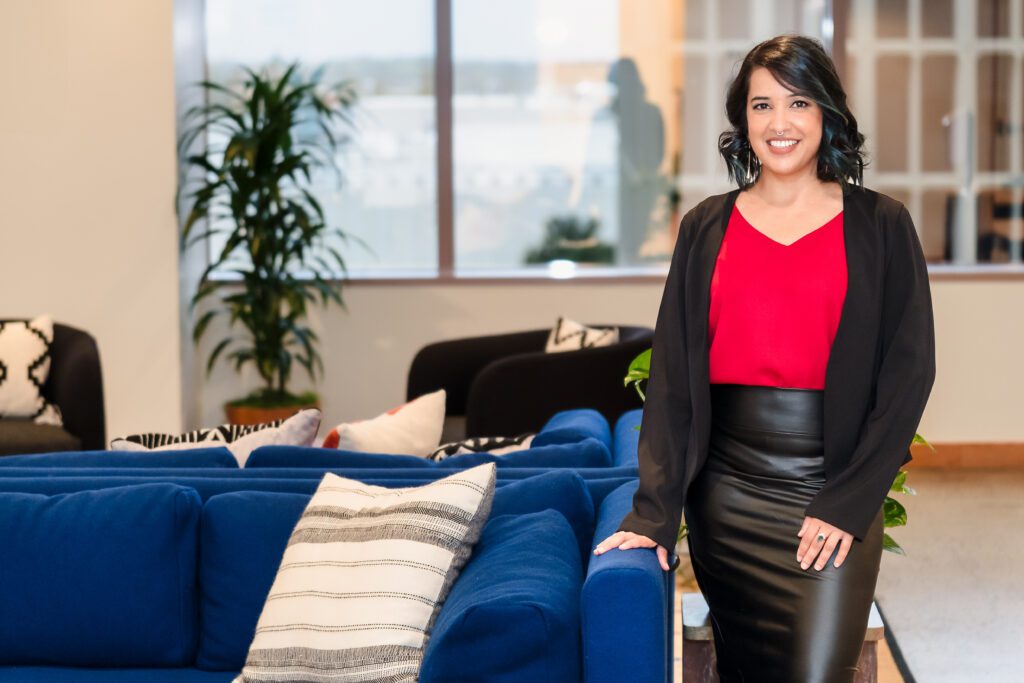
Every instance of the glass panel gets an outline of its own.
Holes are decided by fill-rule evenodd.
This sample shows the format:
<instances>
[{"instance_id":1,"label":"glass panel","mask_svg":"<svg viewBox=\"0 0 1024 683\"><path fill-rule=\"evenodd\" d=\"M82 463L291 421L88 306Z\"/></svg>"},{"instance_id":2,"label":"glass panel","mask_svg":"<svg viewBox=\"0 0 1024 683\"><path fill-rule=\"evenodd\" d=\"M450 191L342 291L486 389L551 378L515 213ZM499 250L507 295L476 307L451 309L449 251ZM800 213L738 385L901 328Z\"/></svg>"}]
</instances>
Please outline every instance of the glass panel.
<instances>
[{"instance_id":1,"label":"glass panel","mask_svg":"<svg viewBox=\"0 0 1024 683\"><path fill-rule=\"evenodd\" d=\"M893 38L906 37L908 33L908 7L907 0L877 0L876 9L876 33L879 38Z\"/></svg>"},{"instance_id":2,"label":"glass panel","mask_svg":"<svg viewBox=\"0 0 1024 683\"><path fill-rule=\"evenodd\" d=\"M949 85L955 82L956 75L957 57L948 55L923 56L921 64L922 92L921 120L922 152L921 166L924 171L952 171L952 137L951 126L953 111L953 90Z\"/></svg>"},{"instance_id":3,"label":"glass panel","mask_svg":"<svg viewBox=\"0 0 1024 683\"><path fill-rule=\"evenodd\" d=\"M680 136L677 99L681 86L674 48L681 43L682 20L677 6L659 3L660 12L624 13L616 0L565 0L525 3L520 0L454 0L453 11L455 214L456 269L465 274L484 269L546 268L551 261L567 260L587 264L639 264L651 257L662 261L671 252L644 248L649 239L661 242L671 217L668 203L673 159L677 154Z\"/></svg>"},{"instance_id":4,"label":"glass panel","mask_svg":"<svg viewBox=\"0 0 1024 683\"><path fill-rule=\"evenodd\" d=\"M208 70L211 80L232 84L240 83L240 65L254 68L300 60L305 67L326 66L325 84L355 78L360 99L355 115L359 127L351 143L337 155L345 180L339 189L336 175L325 172L314 177L314 194L320 199L329 222L368 244L368 249L353 243L338 244L353 276L370 269L436 272L437 256L436 187L436 123L433 81L434 45L434 3L430 0L383 0L369 4L354 0L206 0L206 29Z\"/></svg>"},{"instance_id":5,"label":"glass panel","mask_svg":"<svg viewBox=\"0 0 1024 683\"><path fill-rule=\"evenodd\" d=\"M707 6L708 0L684 0L685 10L683 13L685 28L685 37L689 39L702 39L707 37L706 21L707 15Z\"/></svg>"},{"instance_id":6,"label":"glass panel","mask_svg":"<svg viewBox=\"0 0 1024 683\"><path fill-rule=\"evenodd\" d=\"M1007 55L983 55L978 58L977 81L977 92L978 110L977 123L978 145L977 155L979 171L1003 171L1009 168L1009 146L1010 132L1009 109L1009 80L1011 73L1011 57Z\"/></svg>"},{"instance_id":7,"label":"glass panel","mask_svg":"<svg viewBox=\"0 0 1024 683\"><path fill-rule=\"evenodd\" d=\"M879 56L876 63L876 79L878 96L875 101L877 122L875 150L878 171L906 171L908 167L908 148L907 144L908 126L908 102L905 94L908 90L910 59L902 55Z\"/></svg>"},{"instance_id":8,"label":"glass panel","mask_svg":"<svg viewBox=\"0 0 1024 683\"><path fill-rule=\"evenodd\" d=\"M1009 36L1009 0L979 0L977 4L977 32L979 37Z\"/></svg>"},{"instance_id":9,"label":"glass panel","mask_svg":"<svg viewBox=\"0 0 1024 683\"><path fill-rule=\"evenodd\" d=\"M857 78L858 60L855 53L848 51L847 50L844 69L840 74L843 86L847 96L847 106L856 114L860 109L856 99L857 88Z\"/></svg>"},{"instance_id":10,"label":"glass panel","mask_svg":"<svg viewBox=\"0 0 1024 683\"><path fill-rule=\"evenodd\" d=\"M705 148L710 130L705 118L705 103L703 95L707 88L707 60L699 56L690 56L685 58L685 74L682 93L683 123L683 172L691 174L700 174L707 171Z\"/></svg>"},{"instance_id":11,"label":"glass panel","mask_svg":"<svg viewBox=\"0 0 1024 683\"><path fill-rule=\"evenodd\" d=\"M922 192L922 215L913 217L921 239L926 259L930 262L939 262L951 260L952 231L954 223L955 214L956 188L930 189Z\"/></svg>"},{"instance_id":12,"label":"glass panel","mask_svg":"<svg viewBox=\"0 0 1024 683\"><path fill-rule=\"evenodd\" d=\"M921 25L923 37L953 37L953 0L928 0L920 3L921 15Z\"/></svg>"},{"instance_id":13,"label":"glass panel","mask_svg":"<svg viewBox=\"0 0 1024 683\"><path fill-rule=\"evenodd\" d=\"M749 0L718 0L715 4L717 8L719 32L721 38L730 39L747 39L750 35L750 13L752 9L749 5Z\"/></svg>"},{"instance_id":14,"label":"glass panel","mask_svg":"<svg viewBox=\"0 0 1024 683\"><path fill-rule=\"evenodd\" d=\"M978 262L1005 263L1010 261L1012 230L1012 221L1014 210L1012 191L1008 188L1000 186L980 190L978 194L978 219L977 258ZM1021 205L1018 199L1015 215L1021 216Z\"/></svg>"}]
</instances>

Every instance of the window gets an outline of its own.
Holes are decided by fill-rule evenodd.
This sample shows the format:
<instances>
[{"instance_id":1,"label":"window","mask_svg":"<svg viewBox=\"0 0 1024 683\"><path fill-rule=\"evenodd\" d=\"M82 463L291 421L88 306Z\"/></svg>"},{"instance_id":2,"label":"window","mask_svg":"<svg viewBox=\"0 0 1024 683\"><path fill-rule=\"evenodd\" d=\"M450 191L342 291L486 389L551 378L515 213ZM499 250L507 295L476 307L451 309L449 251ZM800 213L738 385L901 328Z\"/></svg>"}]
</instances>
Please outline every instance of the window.
<instances>
[{"instance_id":1,"label":"window","mask_svg":"<svg viewBox=\"0 0 1024 683\"><path fill-rule=\"evenodd\" d=\"M353 242L340 245L352 277L393 273L433 275L437 270L437 201L436 152L437 145L434 86L434 0L377 0L371 3L351 0L206 0L206 36L209 79L226 84L240 77L239 66L254 68L300 60L305 67L326 66L324 82L356 79L361 100L356 115L359 132L338 159L345 178L339 189L335 174L327 173L315 178L315 191L330 221L367 244L365 248Z\"/></svg>"},{"instance_id":2,"label":"window","mask_svg":"<svg viewBox=\"0 0 1024 683\"><path fill-rule=\"evenodd\" d=\"M850 4L847 89L874 163L865 172L866 184L905 202L916 222L928 261L959 266L981 264L1020 264L1022 257L1021 205L1024 200L1021 180L1024 163L1021 132L1024 110L1024 21L1022 0L855 0Z\"/></svg>"},{"instance_id":3,"label":"window","mask_svg":"<svg viewBox=\"0 0 1024 683\"><path fill-rule=\"evenodd\" d=\"M670 257L680 216L705 196L732 189L717 150L717 135L726 128L724 92L743 55L758 41L784 32L811 35L832 49L832 7L839 13L836 59L867 144L866 184L905 202L914 217L930 262L960 265L1019 264L1023 257L1021 217L1024 195L1024 0L853 0L831 3L809 0L437 0L207 0L207 67L213 80L237 78L237 67L298 60L310 66L326 64L332 77L357 79L361 96L359 137L339 158L346 178L340 191L328 177L318 178L317 193L335 222L369 245L344 247L353 277L494 277L662 274Z\"/></svg>"}]
</instances>

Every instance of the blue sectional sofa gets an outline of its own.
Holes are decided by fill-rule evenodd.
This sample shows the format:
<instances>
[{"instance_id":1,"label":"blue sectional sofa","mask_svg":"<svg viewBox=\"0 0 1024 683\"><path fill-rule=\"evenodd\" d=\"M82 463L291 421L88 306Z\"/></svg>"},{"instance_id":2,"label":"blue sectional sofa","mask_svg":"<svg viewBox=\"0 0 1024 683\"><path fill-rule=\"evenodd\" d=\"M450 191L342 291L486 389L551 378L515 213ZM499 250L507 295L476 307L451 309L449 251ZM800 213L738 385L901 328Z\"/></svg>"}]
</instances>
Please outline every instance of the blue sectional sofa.
<instances>
[{"instance_id":1,"label":"blue sectional sofa","mask_svg":"<svg viewBox=\"0 0 1024 683\"><path fill-rule=\"evenodd\" d=\"M0 615L0 681L229 681L237 674L289 534L324 471L323 467L236 469L206 453L205 466L147 468L127 459L112 467L46 467L46 462L18 460L0 473ZM634 468L534 469L499 468L494 509L478 546L445 604L429 642L421 672L423 681L668 681L671 676L673 575L660 571L653 550L614 551L595 558L589 549L613 530L629 508L636 485ZM331 469L382 486L414 486L452 472L443 468Z\"/></svg>"},{"instance_id":2,"label":"blue sectional sofa","mask_svg":"<svg viewBox=\"0 0 1024 683\"><path fill-rule=\"evenodd\" d=\"M288 536L325 471L384 486L415 486L450 474L453 469L493 461L499 466L494 510L477 548L439 615L421 670L422 681L631 681L659 683L671 680L673 575L661 572L653 551L616 551L594 558L592 546L613 532L630 507L637 476L636 444L640 410L625 413L612 430L597 411L573 410L556 414L535 438L533 448L505 455L467 454L433 463L417 457L290 447L265 447L254 451L243 470L224 447L157 453L95 451L0 457L0 554L13 560L0 565L0 681L230 681L239 669Z\"/></svg>"}]
</instances>

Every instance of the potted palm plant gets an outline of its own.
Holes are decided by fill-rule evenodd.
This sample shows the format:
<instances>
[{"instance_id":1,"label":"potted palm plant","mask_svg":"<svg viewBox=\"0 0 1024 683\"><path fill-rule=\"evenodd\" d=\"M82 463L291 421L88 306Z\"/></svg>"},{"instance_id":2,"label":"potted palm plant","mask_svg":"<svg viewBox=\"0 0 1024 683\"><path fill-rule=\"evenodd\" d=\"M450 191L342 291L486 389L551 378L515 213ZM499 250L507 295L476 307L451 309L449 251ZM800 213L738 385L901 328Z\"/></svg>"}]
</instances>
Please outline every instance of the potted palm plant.
<instances>
[{"instance_id":1,"label":"potted palm plant","mask_svg":"<svg viewBox=\"0 0 1024 683\"><path fill-rule=\"evenodd\" d=\"M211 349L206 366L208 375L220 357L232 363L237 371L252 363L263 385L246 397L227 403L228 420L235 423L263 422L290 415L300 408L318 404L316 393L292 394L287 387L295 364L303 367L313 381L324 369L317 348L318 338L307 322L308 307L318 302L325 307L333 302L345 309L339 278L348 272L338 244L351 238L341 228L329 226L323 208L311 191L314 171L333 170L341 178L335 155L349 140L350 112L358 96L348 80L328 88L321 86L322 68L304 78L295 62L278 75L246 69L241 89L208 81L199 82L206 100L185 113L185 129L179 141L182 175L178 190L178 210L183 217L182 249L209 238L216 247L191 299L191 308L205 304L193 327L193 340L197 345L215 318L227 317L227 332ZM200 153L188 152L205 137L205 149ZM224 281L228 275L238 280L238 285Z\"/></svg>"},{"instance_id":2,"label":"potted palm plant","mask_svg":"<svg viewBox=\"0 0 1024 683\"><path fill-rule=\"evenodd\" d=\"M645 395L640 383L649 378L651 352L649 348L637 356L631 363L624 378L625 387L634 386L641 399L645 401ZM886 497L883 505L884 527L889 528L907 525L907 513L905 507L891 495ZM890 493L917 495L914 489L906 485L907 471L901 469L897 474L890 488ZM905 550L886 532L883 538L883 549L899 554L905 554ZM915 433L912 443L921 443L926 445L934 451L934 447L920 434ZM686 525L681 525L678 540L682 540L686 534Z\"/></svg>"}]
</instances>

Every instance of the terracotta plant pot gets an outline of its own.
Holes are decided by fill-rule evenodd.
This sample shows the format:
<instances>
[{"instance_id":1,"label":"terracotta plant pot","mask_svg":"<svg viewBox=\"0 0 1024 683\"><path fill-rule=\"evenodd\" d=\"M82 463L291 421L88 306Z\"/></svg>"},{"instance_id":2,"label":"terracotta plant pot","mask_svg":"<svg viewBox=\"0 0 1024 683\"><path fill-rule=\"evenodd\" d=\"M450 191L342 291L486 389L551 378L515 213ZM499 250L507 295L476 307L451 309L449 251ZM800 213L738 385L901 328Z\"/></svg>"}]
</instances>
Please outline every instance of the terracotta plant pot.
<instances>
[{"instance_id":1,"label":"terracotta plant pot","mask_svg":"<svg viewBox=\"0 0 1024 683\"><path fill-rule=\"evenodd\" d=\"M310 408L320 408L319 401L313 403L281 407L236 406L229 403L224 405L228 423L238 425L248 425L265 423L288 418L302 410Z\"/></svg>"}]
</instances>

